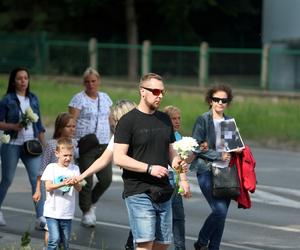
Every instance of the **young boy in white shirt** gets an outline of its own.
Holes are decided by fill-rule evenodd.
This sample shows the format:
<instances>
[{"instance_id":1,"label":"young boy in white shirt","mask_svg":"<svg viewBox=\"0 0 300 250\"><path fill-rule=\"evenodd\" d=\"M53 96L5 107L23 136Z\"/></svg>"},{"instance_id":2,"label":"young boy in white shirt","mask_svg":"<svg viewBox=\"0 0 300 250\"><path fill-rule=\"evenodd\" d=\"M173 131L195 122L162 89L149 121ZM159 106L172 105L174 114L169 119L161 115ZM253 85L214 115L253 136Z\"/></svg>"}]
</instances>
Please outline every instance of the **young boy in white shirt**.
<instances>
[{"instance_id":1,"label":"young boy in white shirt","mask_svg":"<svg viewBox=\"0 0 300 250\"><path fill-rule=\"evenodd\" d=\"M75 210L75 190L80 191L82 187L77 181L75 177L80 175L80 171L78 166L71 163L73 156L73 144L71 139L67 138L62 138L57 141L56 153L55 153L58 159L58 163L52 163L48 165L42 175L41 180L45 182L46 191L47 191L45 204L44 205L44 215L46 218L48 227L49 235L48 245L47 249L58 249L59 243L61 242L65 250L69 249L69 243L71 231L71 225Z\"/></svg>"}]
</instances>

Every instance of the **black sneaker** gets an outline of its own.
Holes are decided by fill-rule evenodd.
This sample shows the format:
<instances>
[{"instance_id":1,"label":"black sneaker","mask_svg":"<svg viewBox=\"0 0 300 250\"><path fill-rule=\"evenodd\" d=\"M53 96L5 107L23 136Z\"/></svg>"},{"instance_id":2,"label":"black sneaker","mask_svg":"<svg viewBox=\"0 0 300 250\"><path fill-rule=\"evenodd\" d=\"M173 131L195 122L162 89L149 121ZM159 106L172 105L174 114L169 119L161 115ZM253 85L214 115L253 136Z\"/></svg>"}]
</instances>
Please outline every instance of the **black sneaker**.
<instances>
[{"instance_id":1,"label":"black sneaker","mask_svg":"<svg viewBox=\"0 0 300 250\"><path fill-rule=\"evenodd\" d=\"M208 247L206 246L200 245L196 242L195 241L194 246L195 250L208 250Z\"/></svg>"}]
</instances>

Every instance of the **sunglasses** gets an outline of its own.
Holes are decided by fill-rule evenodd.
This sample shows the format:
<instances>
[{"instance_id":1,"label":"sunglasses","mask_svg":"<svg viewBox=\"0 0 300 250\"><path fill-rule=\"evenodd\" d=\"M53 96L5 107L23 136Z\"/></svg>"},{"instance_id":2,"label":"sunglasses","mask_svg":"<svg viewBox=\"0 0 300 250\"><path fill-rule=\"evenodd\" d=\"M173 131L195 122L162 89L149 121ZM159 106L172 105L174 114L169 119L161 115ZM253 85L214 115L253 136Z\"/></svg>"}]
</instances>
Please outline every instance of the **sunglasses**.
<instances>
[{"instance_id":1,"label":"sunglasses","mask_svg":"<svg viewBox=\"0 0 300 250\"><path fill-rule=\"evenodd\" d=\"M158 96L161 94L164 96L166 91L163 89L164 90L158 89L154 89L141 86L141 88L145 89L151 92L153 95Z\"/></svg>"},{"instance_id":2,"label":"sunglasses","mask_svg":"<svg viewBox=\"0 0 300 250\"><path fill-rule=\"evenodd\" d=\"M222 104L224 104L228 103L229 99L228 101L228 98L223 98L213 97L211 98L213 102L220 103L220 100Z\"/></svg>"}]
</instances>

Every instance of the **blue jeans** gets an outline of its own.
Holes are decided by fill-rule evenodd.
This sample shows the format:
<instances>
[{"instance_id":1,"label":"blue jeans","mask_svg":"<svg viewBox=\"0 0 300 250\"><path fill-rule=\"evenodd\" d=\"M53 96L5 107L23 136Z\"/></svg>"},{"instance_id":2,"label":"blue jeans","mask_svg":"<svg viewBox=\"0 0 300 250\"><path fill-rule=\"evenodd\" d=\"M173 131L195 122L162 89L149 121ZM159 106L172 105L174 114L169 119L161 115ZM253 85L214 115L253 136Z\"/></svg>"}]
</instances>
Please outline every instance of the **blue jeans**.
<instances>
[{"instance_id":1,"label":"blue jeans","mask_svg":"<svg viewBox=\"0 0 300 250\"><path fill-rule=\"evenodd\" d=\"M172 241L172 217L171 200L167 201L163 203L157 203L153 202L147 194L141 193L142 194L133 195L126 198L125 199L130 225L135 243L141 243L145 242L154 241L163 244L169 245Z\"/></svg>"},{"instance_id":2,"label":"blue jeans","mask_svg":"<svg viewBox=\"0 0 300 250\"><path fill-rule=\"evenodd\" d=\"M70 219L58 219L47 217L46 218L49 234L47 250L55 250L59 249L59 243L61 243L62 244L64 248L62 249L67 250L69 249L69 244L71 232L72 220Z\"/></svg>"},{"instance_id":3,"label":"blue jeans","mask_svg":"<svg viewBox=\"0 0 300 250\"><path fill-rule=\"evenodd\" d=\"M185 250L185 217L183 203L182 196L176 192L172 198L172 203L173 223L173 233L175 250Z\"/></svg>"},{"instance_id":4,"label":"blue jeans","mask_svg":"<svg viewBox=\"0 0 300 250\"><path fill-rule=\"evenodd\" d=\"M185 216L184 211L183 202L181 194L178 194L177 190L175 190L175 192L173 196L172 195L172 199L173 227L173 232L174 244L175 250L185 250ZM173 170L169 170L169 181L172 186L176 188L176 175Z\"/></svg>"},{"instance_id":5,"label":"blue jeans","mask_svg":"<svg viewBox=\"0 0 300 250\"><path fill-rule=\"evenodd\" d=\"M212 212L206 219L199 233L198 240L198 244L203 245L208 245L209 250L219 250L220 245L224 229L227 214L230 203L230 199L217 199L212 196L212 175L211 171L207 171L197 175L198 182L201 190L211 208Z\"/></svg>"},{"instance_id":6,"label":"blue jeans","mask_svg":"<svg viewBox=\"0 0 300 250\"><path fill-rule=\"evenodd\" d=\"M2 144L1 149L1 157L2 177L0 185L0 209L4 200L8 190L13 181L13 180L19 159L21 159L25 166L28 175L32 190L32 194L35 192L38 172L41 164L41 156L30 156L25 153L23 149L23 146L7 144ZM43 209L45 197L44 192L44 188L42 188L42 195L41 200L37 203L35 203L36 217L43 216Z\"/></svg>"}]
</instances>

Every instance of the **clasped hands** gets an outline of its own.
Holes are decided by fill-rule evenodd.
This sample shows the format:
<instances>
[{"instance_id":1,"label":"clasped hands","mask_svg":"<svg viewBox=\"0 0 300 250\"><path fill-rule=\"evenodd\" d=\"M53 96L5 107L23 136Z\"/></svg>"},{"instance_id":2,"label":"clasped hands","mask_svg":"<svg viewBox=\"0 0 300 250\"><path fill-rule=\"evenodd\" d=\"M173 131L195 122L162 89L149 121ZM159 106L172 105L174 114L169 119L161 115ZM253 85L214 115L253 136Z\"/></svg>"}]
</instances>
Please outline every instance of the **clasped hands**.
<instances>
[{"instance_id":1,"label":"clasped hands","mask_svg":"<svg viewBox=\"0 0 300 250\"><path fill-rule=\"evenodd\" d=\"M69 186L73 186L77 184L79 184L78 178L76 177L70 177L72 178L68 178L63 181L64 185Z\"/></svg>"}]
</instances>

